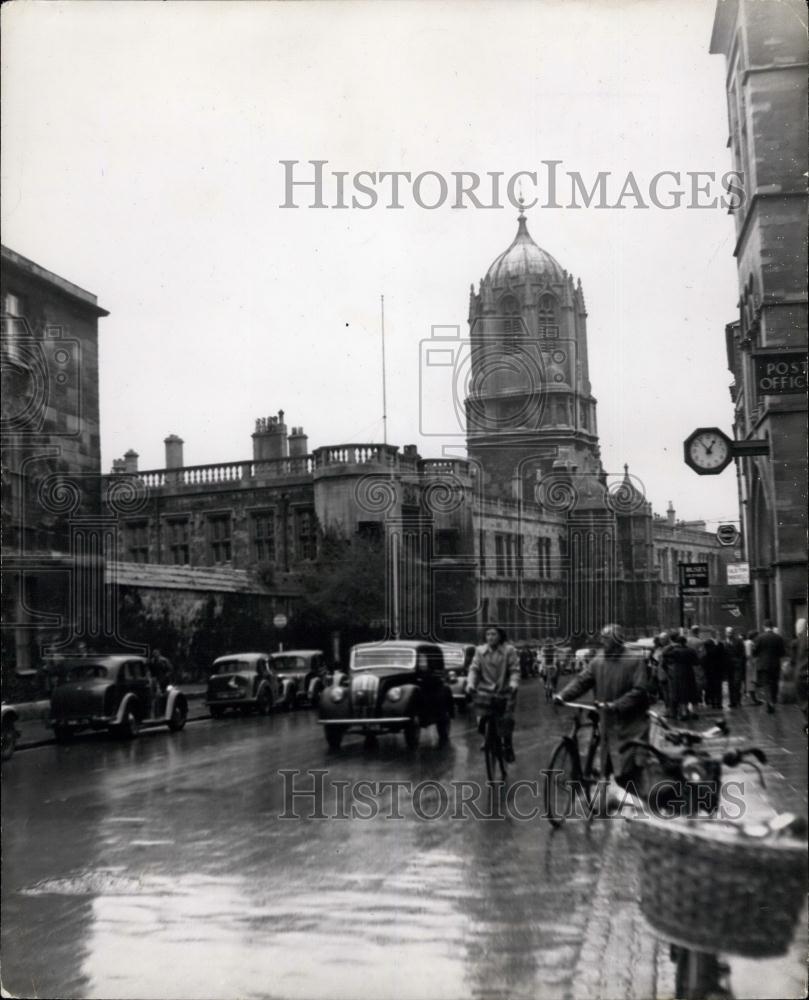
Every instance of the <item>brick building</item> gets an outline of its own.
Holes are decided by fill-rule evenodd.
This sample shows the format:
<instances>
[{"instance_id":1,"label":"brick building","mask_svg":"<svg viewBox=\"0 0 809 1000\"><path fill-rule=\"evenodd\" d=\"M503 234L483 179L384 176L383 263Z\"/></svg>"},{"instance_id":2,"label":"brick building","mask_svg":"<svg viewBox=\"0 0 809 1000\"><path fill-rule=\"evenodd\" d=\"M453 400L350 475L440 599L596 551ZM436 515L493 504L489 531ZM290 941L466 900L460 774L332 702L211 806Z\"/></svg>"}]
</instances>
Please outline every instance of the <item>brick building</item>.
<instances>
[{"instance_id":1,"label":"brick building","mask_svg":"<svg viewBox=\"0 0 809 1000\"><path fill-rule=\"evenodd\" d=\"M769 442L769 456L737 459L740 501L747 559L750 563L753 607L756 624L773 617L785 635L792 635L795 619L806 618L807 529L806 382L807 331L806 240L807 185L807 73L806 6L799 0L721 0L717 6L709 51L725 56L730 149L734 168L745 176L746 199L733 213L739 294L738 319L725 327L728 363L735 380L731 390L736 440Z\"/></svg>"}]
</instances>

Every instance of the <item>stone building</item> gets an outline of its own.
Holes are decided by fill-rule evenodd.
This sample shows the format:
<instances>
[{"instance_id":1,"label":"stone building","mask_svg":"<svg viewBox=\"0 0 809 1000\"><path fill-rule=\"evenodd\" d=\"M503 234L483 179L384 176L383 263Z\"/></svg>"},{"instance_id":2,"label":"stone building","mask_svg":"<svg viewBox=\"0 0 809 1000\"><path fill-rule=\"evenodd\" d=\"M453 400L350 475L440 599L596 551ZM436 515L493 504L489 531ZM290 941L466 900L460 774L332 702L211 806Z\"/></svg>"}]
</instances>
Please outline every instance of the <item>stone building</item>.
<instances>
[{"instance_id":1,"label":"stone building","mask_svg":"<svg viewBox=\"0 0 809 1000\"><path fill-rule=\"evenodd\" d=\"M746 198L733 212L739 295L737 319L725 328L728 364L734 378L731 393L736 440L769 442L769 455L737 459L740 502L746 558L750 565L754 616L759 627L764 618L774 618L786 636L792 634L795 620L806 616L807 531L806 378L807 337L806 234L807 190L807 79L806 6L799 0L719 0L709 50L725 57L730 149L734 168L744 175Z\"/></svg>"},{"instance_id":2,"label":"stone building","mask_svg":"<svg viewBox=\"0 0 809 1000\"><path fill-rule=\"evenodd\" d=\"M678 622L679 607L671 607L670 592L677 561L710 558L717 588L724 584L722 555L716 539L701 527L658 518L626 466L620 475L609 475L601 463L587 352L587 315L582 287L551 255L534 244L521 211L515 240L493 263L469 300L469 393L463 404L467 422L467 458L423 458L414 445L342 444L310 449L302 426L287 427L284 411L256 421L250 458L215 465L185 466L180 437L167 437L165 468L141 471L134 451L113 463L111 480L129 481L139 496L137 510L119 519L119 557L123 563L239 568L261 582L271 594L272 612L294 617L302 574L317 558L319 545L327 533L384 540L388 557L388 631L399 635L436 634L447 639L467 640L479 634L484 623L497 620L517 639L552 637L561 644L586 642L606 621L619 620L638 636ZM719 623L715 593L688 612L688 620Z\"/></svg>"},{"instance_id":3,"label":"stone building","mask_svg":"<svg viewBox=\"0 0 809 1000\"><path fill-rule=\"evenodd\" d=\"M98 390L98 320L108 315L93 294L3 246L2 253L2 585L2 652L4 669L25 674L33 669L42 645L74 642L97 635L101 627L98 612L103 601L105 536L101 519L101 481Z\"/></svg>"}]
</instances>

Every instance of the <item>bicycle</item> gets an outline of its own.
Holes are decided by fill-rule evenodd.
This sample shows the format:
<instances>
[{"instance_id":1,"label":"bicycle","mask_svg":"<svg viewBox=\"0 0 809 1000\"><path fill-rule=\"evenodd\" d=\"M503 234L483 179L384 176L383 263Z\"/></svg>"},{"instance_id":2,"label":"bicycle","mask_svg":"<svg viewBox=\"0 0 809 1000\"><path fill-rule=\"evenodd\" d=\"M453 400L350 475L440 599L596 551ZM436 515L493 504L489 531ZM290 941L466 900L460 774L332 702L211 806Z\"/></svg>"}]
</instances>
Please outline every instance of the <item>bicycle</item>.
<instances>
[{"instance_id":1,"label":"bicycle","mask_svg":"<svg viewBox=\"0 0 809 1000\"><path fill-rule=\"evenodd\" d=\"M482 747L484 754L487 778L490 783L496 781L495 774L499 767L502 782L507 781L507 773L505 753L505 742L500 727L499 722L508 704L509 696L504 694L494 694L490 699L487 705L481 707L483 711L483 731L484 739Z\"/></svg>"},{"instance_id":2,"label":"bicycle","mask_svg":"<svg viewBox=\"0 0 809 1000\"><path fill-rule=\"evenodd\" d=\"M721 981L729 970L717 953L729 942L718 940L714 950L696 949L683 942L684 937L692 936L701 941L717 931L717 902L709 877L694 876L694 884L706 895L700 900L689 894L690 884L683 890L680 883L688 881L685 872L688 866L695 868L701 864L702 841L695 836L688 853L683 855L685 867L682 880L672 880L669 865L659 863L665 855L666 827L641 820L636 832L644 851L641 875L643 886L643 912L654 928L670 941L670 959L675 965L676 995L684 1000L703 1000L707 997L727 995ZM664 740L685 752L676 753L645 740L631 740L622 745L621 751L636 747L652 754L668 780L657 787L667 789L668 795L661 801L659 795L649 796L648 803L657 818L670 822L673 816L691 821L701 818L714 819L719 811L722 768L748 764L756 770L762 787L766 785L759 765L766 763L766 755L760 748L753 746L728 750L717 756L701 745L707 738L729 734L724 724L702 732L674 728L655 712L649 711L647 716L660 726ZM770 830L757 831L759 836L787 831L795 817L777 817ZM739 929L725 932L734 943L738 941ZM670 835L682 841L689 835L681 830ZM690 915L696 926L688 928L686 918ZM683 893L685 906L680 906L679 892ZM680 812L671 811L674 804L680 805Z\"/></svg>"},{"instance_id":3,"label":"bicycle","mask_svg":"<svg viewBox=\"0 0 809 1000\"><path fill-rule=\"evenodd\" d=\"M576 797L583 797L587 805L587 816L592 819L595 791L606 779L607 769L607 740L602 738L602 731L606 732L606 704L599 702L588 704L561 701L561 705L576 710L570 731L561 737L552 754L546 773L546 815L553 826L560 827L573 809ZM583 761L580 749L580 733L589 728L590 734ZM600 759L596 765L597 752Z\"/></svg>"},{"instance_id":4,"label":"bicycle","mask_svg":"<svg viewBox=\"0 0 809 1000\"><path fill-rule=\"evenodd\" d=\"M558 682L558 669L556 666L549 668L545 666L543 678L545 699L547 703L553 702Z\"/></svg>"}]
</instances>

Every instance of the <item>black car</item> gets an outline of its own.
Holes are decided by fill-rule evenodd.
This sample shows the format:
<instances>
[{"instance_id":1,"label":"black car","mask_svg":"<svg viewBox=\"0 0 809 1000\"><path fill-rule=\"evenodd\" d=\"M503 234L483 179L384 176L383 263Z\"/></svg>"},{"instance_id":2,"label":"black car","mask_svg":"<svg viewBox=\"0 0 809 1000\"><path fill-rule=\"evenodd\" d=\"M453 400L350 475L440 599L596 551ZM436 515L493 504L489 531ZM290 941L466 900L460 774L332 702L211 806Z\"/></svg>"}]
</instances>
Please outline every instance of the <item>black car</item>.
<instances>
[{"instance_id":1,"label":"black car","mask_svg":"<svg viewBox=\"0 0 809 1000\"><path fill-rule=\"evenodd\" d=\"M350 669L343 682L323 689L319 703L320 718L330 749L338 749L346 732L356 732L372 737L379 733L402 732L408 749L416 749L422 728L435 724L440 744L448 741L454 709L453 696L448 683L441 646L432 642L410 641L389 641L357 645L351 650Z\"/></svg>"},{"instance_id":2,"label":"black car","mask_svg":"<svg viewBox=\"0 0 809 1000\"><path fill-rule=\"evenodd\" d=\"M182 729L187 721L188 707L185 695L173 685L162 687L151 674L147 660L143 657L122 654L118 655L91 655L64 660L60 665L58 680L51 695L49 724L59 742L82 730L105 730L130 738L137 736L141 728L165 725L174 732Z\"/></svg>"},{"instance_id":3,"label":"black car","mask_svg":"<svg viewBox=\"0 0 809 1000\"><path fill-rule=\"evenodd\" d=\"M272 710L282 705L282 698L280 682L273 669L270 654L258 652L228 654L215 660L207 686L206 703L213 718L221 718L227 710L243 712L254 711L261 715L269 715Z\"/></svg>"}]
</instances>

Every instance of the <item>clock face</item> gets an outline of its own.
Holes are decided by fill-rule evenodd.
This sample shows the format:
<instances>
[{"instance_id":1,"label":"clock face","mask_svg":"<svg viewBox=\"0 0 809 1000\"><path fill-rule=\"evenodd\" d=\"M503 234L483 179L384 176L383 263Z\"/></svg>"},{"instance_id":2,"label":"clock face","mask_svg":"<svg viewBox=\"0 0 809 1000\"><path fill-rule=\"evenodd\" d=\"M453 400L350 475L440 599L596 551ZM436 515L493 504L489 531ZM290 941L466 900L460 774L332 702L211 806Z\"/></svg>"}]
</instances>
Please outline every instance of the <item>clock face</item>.
<instances>
[{"instance_id":1,"label":"clock face","mask_svg":"<svg viewBox=\"0 0 809 1000\"><path fill-rule=\"evenodd\" d=\"M722 435L712 431L705 431L694 437L689 446L689 454L694 465L701 469L709 470L718 469L727 463L729 452L727 441Z\"/></svg>"}]
</instances>

